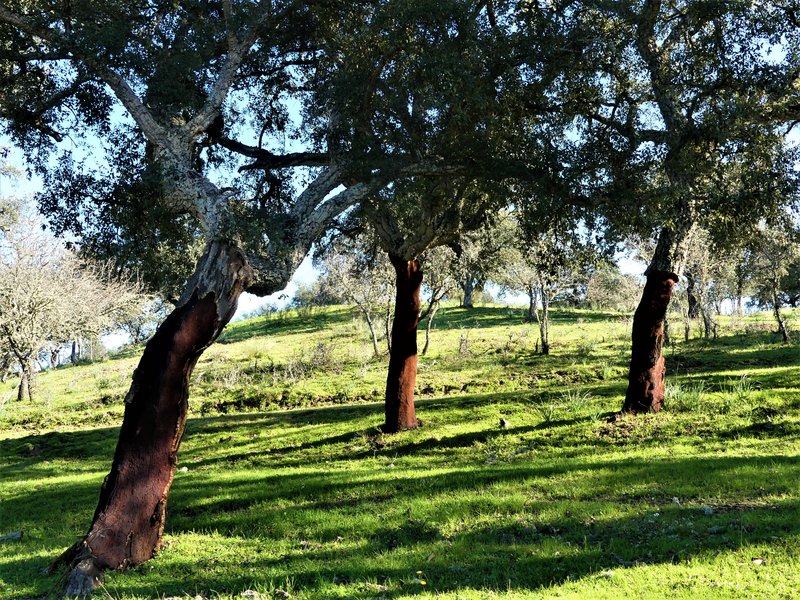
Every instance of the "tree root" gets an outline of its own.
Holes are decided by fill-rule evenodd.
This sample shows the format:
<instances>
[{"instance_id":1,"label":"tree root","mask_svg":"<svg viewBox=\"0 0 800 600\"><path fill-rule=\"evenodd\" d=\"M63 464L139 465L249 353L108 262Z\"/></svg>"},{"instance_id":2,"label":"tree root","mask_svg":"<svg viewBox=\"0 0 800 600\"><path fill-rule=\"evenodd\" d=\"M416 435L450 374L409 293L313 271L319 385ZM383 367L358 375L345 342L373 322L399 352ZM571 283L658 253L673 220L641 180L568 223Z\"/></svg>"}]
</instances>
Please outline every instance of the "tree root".
<instances>
[{"instance_id":1,"label":"tree root","mask_svg":"<svg viewBox=\"0 0 800 600\"><path fill-rule=\"evenodd\" d=\"M100 586L104 578L104 570L96 565L96 560L86 542L82 540L68 549L50 564L49 571L52 575L65 567L63 575L59 579L54 588L61 597L70 598L90 596L92 592Z\"/></svg>"}]
</instances>

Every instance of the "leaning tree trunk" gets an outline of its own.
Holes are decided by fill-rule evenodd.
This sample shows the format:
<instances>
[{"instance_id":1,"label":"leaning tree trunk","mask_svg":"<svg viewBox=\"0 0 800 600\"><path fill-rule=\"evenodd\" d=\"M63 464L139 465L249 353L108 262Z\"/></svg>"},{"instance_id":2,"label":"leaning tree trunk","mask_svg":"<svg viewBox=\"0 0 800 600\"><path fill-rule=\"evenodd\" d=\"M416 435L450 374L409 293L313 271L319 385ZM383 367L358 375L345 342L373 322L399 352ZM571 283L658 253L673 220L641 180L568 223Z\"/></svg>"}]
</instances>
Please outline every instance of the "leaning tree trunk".
<instances>
[{"instance_id":1,"label":"leaning tree trunk","mask_svg":"<svg viewBox=\"0 0 800 600\"><path fill-rule=\"evenodd\" d=\"M693 228L693 216L687 211L678 222L679 226L676 230L665 227L661 231L652 261L646 272L646 284L639 304L634 315L632 331L632 348L628 386L622 412L635 414L661 411L664 399L665 362L663 354L664 322L669 304L681 269Z\"/></svg>"},{"instance_id":2,"label":"leaning tree trunk","mask_svg":"<svg viewBox=\"0 0 800 600\"><path fill-rule=\"evenodd\" d=\"M423 276L418 260L407 260L390 254L390 259L396 271L396 295L394 320L391 332L391 348L385 400L385 422L382 429L385 433L393 433L403 430L416 428L418 424L414 404L414 390L416 385L417 367L417 329L419 322L421 305L420 292Z\"/></svg>"},{"instance_id":3,"label":"leaning tree trunk","mask_svg":"<svg viewBox=\"0 0 800 600\"><path fill-rule=\"evenodd\" d=\"M363 310L362 312L366 320L371 337L373 348L374 355L376 358L380 357L380 353L377 333L369 310Z\"/></svg>"},{"instance_id":4,"label":"leaning tree trunk","mask_svg":"<svg viewBox=\"0 0 800 600\"><path fill-rule=\"evenodd\" d=\"M632 355L629 374L629 383L622 411L628 413L658 412L662 407L664 395L664 374L665 364L662 350L664 337L664 321L674 287L678 281L678 274L652 269L647 274L647 281L640 302L634 315L632 337Z\"/></svg>"},{"instance_id":5,"label":"leaning tree trunk","mask_svg":"<svg viewBox=\"0 0 800 600\"><path fill-rule=\"evenodd\" d=\"M789 342L788 332L786 328L785 322L780 312L780 303L777 292L777 286L774 286L772 293L772 299L774 315L778 325L778 332L782 337L783 342Z\"/></svg>"},{"instance_id":6,"label":"leaning tree trunk","mask_svg":"<svg viewBox=\"0 0 800 600\"><path fill-rule=\"evenodd\" d=\"M69 569L65 595L85 595L100 584L105 570L137 565L151 558L159 547L164 525L167 496L173 480L178 448L185 429L188 400L188 382L194 366L202 353L214 340L233 316L239 296L248 284L252 272L239 248L222 242L209 243L177 307L160 326L145 348L125 400L125 413L111 470L101 488L100 497L91 526L84 538L64 553L54 564L54 568L66 563Z\"/></svg>"},{"instance_id":7,"label":"leaning tree trunk","mask_svg":"<svg viewBox=\"0 0 800 600\"><path fill-rule=\"evenodd\" d=\"M438 311L439 307L439 303L437 301L433 306L429 307L426 317L426 324L425 343L423 349L421 353L424 357L426 355L429 348L430 342L430 335L432 327L432 323Z\"/></svg>"}]
</instances>

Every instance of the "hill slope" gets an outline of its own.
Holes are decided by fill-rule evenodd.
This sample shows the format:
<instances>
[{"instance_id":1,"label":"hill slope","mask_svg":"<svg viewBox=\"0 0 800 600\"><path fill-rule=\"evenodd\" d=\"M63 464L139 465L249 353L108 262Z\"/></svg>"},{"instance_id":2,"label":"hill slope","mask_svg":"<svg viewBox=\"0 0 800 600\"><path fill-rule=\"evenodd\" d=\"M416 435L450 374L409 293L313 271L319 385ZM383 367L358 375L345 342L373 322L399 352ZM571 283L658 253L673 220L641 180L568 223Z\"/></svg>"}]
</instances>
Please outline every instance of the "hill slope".
<instances>
[{"instance_id":1,"label":"hill slope","mask_svg":"<svg viewBox=\"0 0 800 600\"><path fill-rule=\"evenodd\" d=\"M385 360L373 360L364 327L345 307L238 322L204 355L193 377L190 420L168 509L166 546L156 559L127 573L110 573L105 585L111 597L195 596L234 598L249 588L267 597L285 592L296 598L525 597L794 597L800 586L800 496L800 437L800 347L778 342L746 321L725 323L725 337L674 343L666 356L672 384L666 413L608 423L606 417L621 406L625 385L629 323L624 316L585 311L555 312L551 356L536 355L536 327L522 323L522 311L496 307L471 310L446 308L435 330L430 353L420 362L418 412L423 428L389 437L379 433ZM38 401L26 407L7 400L0 411L0 534L22 530L23 539L0 541L0 598L43 596L56 581L41 570L87 528L112 455L125 392L137 356L132 351L112 360L42 373ZM0 388L0 398L10 395L13 381Z\"/></svg>"}]
</instances>

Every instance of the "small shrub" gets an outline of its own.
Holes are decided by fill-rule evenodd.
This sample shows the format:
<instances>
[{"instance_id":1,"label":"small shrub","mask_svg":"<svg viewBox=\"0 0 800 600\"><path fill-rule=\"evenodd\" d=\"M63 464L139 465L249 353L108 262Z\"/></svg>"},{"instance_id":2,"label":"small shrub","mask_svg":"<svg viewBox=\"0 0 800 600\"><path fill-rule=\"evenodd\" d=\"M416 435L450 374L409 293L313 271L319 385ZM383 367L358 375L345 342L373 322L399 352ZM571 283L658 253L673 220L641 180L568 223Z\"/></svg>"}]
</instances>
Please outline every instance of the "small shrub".
<instances>
[{"instance_id":1,"label":"small shrub","mask_svg":"<svg viewBox=\"0 0 800 600\"><path fill-rule=\"evenodd\" d=\"M111 377L107 375L103 374L96 378L96 386L99 391L103 392L113 387L114 383Z\"/></svg>"},{"instance_id":2,"label":"small shrub","mask_svg":"<svg viewBox=\"0 0 800 600\"><path fill-rule=\"evenodd\" d=\"M466 356L469 352L469 336L468 332L462 332L460 337L458 351L458 356Z\"/></svg>"},{"instance_id":3,"label":"small shrub","mask_svg":"<svg viewBox=\"0 0 800 600\"><path fill-rule=\"evenodd\" d=\"M591 356L597 347L597 342L594 340L585 340L585 339L578 343L576 352L579 357L587 358Z\"/></svg>"},{"instance_id":4,"label":"small shrub","mask_svg":"<svg viewBox=\"0 0 800 600\"><path fill-rule=\"evenodd\" d=\"M317 343L313 349L309 361L311 370L322 369L327 369L331 367L333 363L333 351L330 345L323 343Z\"/></svg>"},{"instance_id":5,"label":"small shrub","mask_svg":"<svg viewBox=\"0 0 800 600\"><path fill-rule=\"evenodd\" d=\"M606 381L616 378L617 373L614 367L607 363L603 363L599 369L599 376L601 380Z\"/></svg>"}]
</instances>

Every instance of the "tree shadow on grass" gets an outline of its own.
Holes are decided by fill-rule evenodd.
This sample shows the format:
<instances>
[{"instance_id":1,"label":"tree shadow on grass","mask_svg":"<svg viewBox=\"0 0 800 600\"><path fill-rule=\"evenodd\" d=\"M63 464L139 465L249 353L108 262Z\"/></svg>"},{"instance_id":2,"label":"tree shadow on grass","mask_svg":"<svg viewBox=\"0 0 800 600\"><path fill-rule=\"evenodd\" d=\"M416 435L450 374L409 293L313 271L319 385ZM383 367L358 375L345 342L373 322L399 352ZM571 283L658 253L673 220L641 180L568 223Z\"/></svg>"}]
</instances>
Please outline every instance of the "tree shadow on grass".
<instances>
[{"instance_id":1,"label":"tree shadow on grass","mask_svg":"<svg viewBox=\"0 0 800 600\"><path fill-rule=\"evenodd\" d=\"M248 469L178 473L168 508L168 530L177 535L197 531L218 531L220 536L278 546L297 536L312 536L320 544L295 549L279 558L251 558L254 566L294 580L298 586L312 589L321 581L376 581L383 577L411 581L416 570L424 567L430 590L505 589L509 579L517 589L538 590L547 585L640 560L661 563L771 539L799 535L798 502L783 502L779 511L758 504L764 496L792 494L800 473L800 461L788 456L632 459L598 459L586 446L607 444L604 440L536 439L537 445L582 446L582 460L545 462L512 458L497 465L479 461L482 454L463 450L478 443L500 442L527 443L523 438L534 433L579 425L582 419L577 417L517 428L511 431L485 430L420 439L414 435L392 438L392 444L355 453L346 445L367 435L365 429L351 429L294 446L279 447L274 456L266 455L261 472ZM47 485L45 476L33 489L3 496L0 522L5 529L31 532L16 550L22 558L0 563L0 579L21 589L33 578L42 590L54 580L41 575L43 549L50 559L74 541L87 525L96 502L102 473L77 483L60 481ZM235 427L259 431L273 427L280 432L287 423L339 424L368 415L366 406L194 419L191 427L197 434L216 435ZM108 429L59 433L0 442L2 455L18 456L27 443L40 444L47 459L109 460L118 430ZM195 589L240 591L252 583L252 575L221 575L196 567L196 561L187 559L180 574L161 573L158 593L194 593ZM751 527L743 537L707 532L728 532L744 516L706 519L695 504L708 497L735 498ZM417 456L427 466L444 451L448 452L435 473L387 469L384 458ZM146 574L120 578L114 593L154 594ZM610 505L625 505L637 515L594 521ZM343 549L330 547L343 531L358 538L356 546ZM469 519L484 512L498 515L492 525L469 524ZM509 509L504 496L525 493L531 500ZM497 399L493 394L458 400L474 407ZM305 460L302 453L327 448L326 462ZM379 526L361 527L360 516L382 514ZM444 526L461 516L466 519L463 531ZM685 520L711 525L704 529L686 529ZM22 481L25 469L7 471L3 474ZM284 469L290 456L302 472ZM402 588L405 594L416 591L410 582ZM430 409L450 400L432 400ZM683 506L673 505L672 497L682 498ZM657 512L661 515L655 522L646 515ZM188 454L202 457L200 446ZM408 514L404 507L418 507Z\"/></svg>"},{"instance_id":2,"label":"tree shadow on grass","mask_svg":"<svg viewBox=\"0 0 800 600\"><path fill-rule=\"evenodd\" d=\"M475 589L513 589L535 591L555 583L591 576L603 570L643 564L669 564L701 556L800 536L800 506L796 498L767 504L761 498L770 491L769 465L788 470L787 479L800 476L800 466L793 457L769 456L757 458L710 458L652 461L638 460L618 466L604 461L582 466L590 474L597 471L591 490L564 498L540 497L510 513L501 492L487 500L486 491L498 487L536 484L545 490L549 479L570 474L570 467L506 468L389 480L352 481L324 472L303 476L289 476L289 481L272 480L233 489L237 496L260 494L258 501L248 505L211 507L208 521L201 515L183 515L172 531L179 536L184 527L211 524L225 536L257 540L258 545L282 544L279 557L247 558L257 572L293 579L296 588L313 590L323 582L406 581L401 590L387 592L388 597L426 591L430 593ZM252 584L252 575L227 573L224 579L192 567L192 561L173 556L191 573L191 583L163 572L159 593L184 593L195 589L239 592ZM690 494L700 492L714 494L727 489L732 474L743 480L735 502L718 501L709 515ZM493 503L500 511L491 523L465 525L463 530L452 530L453 520L491 510ZM115 593L153 594L145 576L120 581ZM381 514L380 525L358 529L358 512ZM413 580L417 570L424 570L428 588L415 587ZM620 516L605 517L611 504L628 506ZM333 511L341 517L329 524L315 515ZM421 498L427 499L415 513L403 510ZM274 506L280 500L292 499L295 507ZM619 497L619 490L638 490ZM342 532L348 545L339 547ZM671 500L672 494L681 498L680 505Z\"/></svg>"},{"instance_id":3,"label":"tree shadow on grass","mask_svg":"<svg viewBox=\"0 0 800 600\"><path fill-rule=\"evenodd\" d=\"M741 349L741 346L725 345L718 346L711 344L707 347L699 348L696 344L691 347L682 346L680 351L669 353L666 359L668 374L684 374L693 375L712 371L741 370L750 368L763 369L778 367L793 367L800 366L800 350L796 344L779 345L766 348Z\"/></svg>"}]
</instances>

